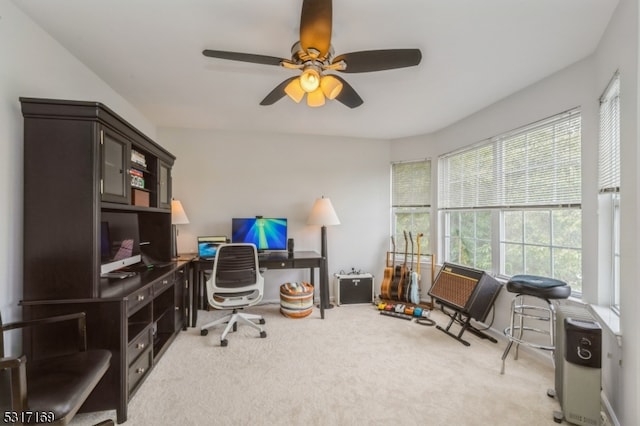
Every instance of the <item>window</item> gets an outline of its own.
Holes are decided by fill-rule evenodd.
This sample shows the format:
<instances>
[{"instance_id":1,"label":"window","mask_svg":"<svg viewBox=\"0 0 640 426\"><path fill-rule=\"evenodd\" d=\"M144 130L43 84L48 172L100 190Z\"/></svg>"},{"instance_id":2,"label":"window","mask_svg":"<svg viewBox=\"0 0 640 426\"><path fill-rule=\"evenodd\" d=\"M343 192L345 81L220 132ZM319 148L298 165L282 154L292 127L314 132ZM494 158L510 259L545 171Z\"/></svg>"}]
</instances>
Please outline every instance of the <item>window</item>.
<instances>
[{"instance_id":1,"label":"window","mask_svg":"<svg viewBox=\"0 0 640 426\"><path fill-rule=\"evenodd\" d=\"M429 240L431 201L431 159L416 161L392 163L392 208L393 226L392 233L396 242L396 251L401 252L404 246L404 235L403 231L410 232L415 242L419 233L423 234L421 241L421 252L430 253Z\"/></svg>"},{"instance_id":2,"label":"window","mask_svg":"<svg viewBox=\"0 0 640 426\"><path fill-rule=\"evenodd\" d=\"M567 281L575 292L581 292L581 120L580 111L575 109L493 138L477 145L442 156L439 160L439 209L443 234L443 256L445 260L509 276L517 274L531 274L547 276Z\"/></svg>"},{"instance_id":3,"label":"window","mask_svg":"<svg viewBox=\"0 0 640 426\"><path fill-rule=\"evenodd\" d=\"M600 266L608 270L608 275L610 279L610 307L619 314L620 292L619 262L620 256L620 106L620 83L619 74L616 73L602 96L600 100L600 130L599 153L599 208L602 212L600 226L603 228L601 234L605 240L600 246L607 247L605 255L600 258Z\"/></svg>"}]
</instances>

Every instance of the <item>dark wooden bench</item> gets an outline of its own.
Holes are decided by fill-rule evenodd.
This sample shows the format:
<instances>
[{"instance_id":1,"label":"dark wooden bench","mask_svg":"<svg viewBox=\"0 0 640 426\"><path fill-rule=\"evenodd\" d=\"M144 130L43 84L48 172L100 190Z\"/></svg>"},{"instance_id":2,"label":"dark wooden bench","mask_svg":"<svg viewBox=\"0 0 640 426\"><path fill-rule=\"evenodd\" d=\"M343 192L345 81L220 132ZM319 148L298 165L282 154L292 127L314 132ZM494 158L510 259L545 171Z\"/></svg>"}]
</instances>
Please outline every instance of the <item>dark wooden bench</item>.
<instances>
[{"instance_id":1,"label":"dark wooden bench","mask_svg":"<svg viewBox=\"0 0 640 426\"><path fill-rule=\"evenodd\" d=\"M10 406L4 414L6 423L22 424L39 423L62 425L68 424L108 370L111 358L111 352L107 350L87 350L86 321L85 312L3 324L0 316L0 372L9 371L10 389ZM32 361L28 360L26 356L5 357L4 346L4 333L11 330L56 323L77 320L79 345L70 352ZM100 424L113 424L112 420Z\"/></svg>"}]
</instances>

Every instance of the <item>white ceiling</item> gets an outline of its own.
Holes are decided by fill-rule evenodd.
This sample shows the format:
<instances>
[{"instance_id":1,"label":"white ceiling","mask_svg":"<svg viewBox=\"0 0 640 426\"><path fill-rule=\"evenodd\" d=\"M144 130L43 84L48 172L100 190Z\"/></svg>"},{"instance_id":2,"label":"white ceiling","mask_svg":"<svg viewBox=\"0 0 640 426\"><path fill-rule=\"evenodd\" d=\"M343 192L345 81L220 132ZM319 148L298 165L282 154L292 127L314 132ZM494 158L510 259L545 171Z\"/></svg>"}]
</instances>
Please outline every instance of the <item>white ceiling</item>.
<instances>
[{"instance_id":1,"label":"white ceiling","mask_svg":"<svg viewBox=\"0 0 640 426\"><path fill-rule=\"evenodd\" d=\"M278 67L207 58L201 54L203 49L227 50L289 58L291 45L297 41L302 0L14 0L15 4L60 43L159 127L206 128L378 138L393 138L434 132L593 53L619 0L334 0L332 42L336 55L361 50L392 48L420 48L424 57L418 67L369 73L342 75L363 98L365 104L352 110L334 100L317 109L295 103L286 97L269 107L258 104L278 83L293 75L293 71Z\"/></svg>"}]
</instances>

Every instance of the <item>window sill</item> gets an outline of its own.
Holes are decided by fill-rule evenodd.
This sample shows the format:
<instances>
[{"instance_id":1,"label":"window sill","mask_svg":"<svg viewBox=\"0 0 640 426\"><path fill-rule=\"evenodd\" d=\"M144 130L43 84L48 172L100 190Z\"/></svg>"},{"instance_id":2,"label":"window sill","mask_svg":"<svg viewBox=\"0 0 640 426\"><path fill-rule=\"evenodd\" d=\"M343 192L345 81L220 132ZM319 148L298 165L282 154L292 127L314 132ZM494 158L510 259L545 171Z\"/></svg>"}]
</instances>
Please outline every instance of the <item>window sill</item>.
<instances>
[{"instance_id":1,"label":"window sill","mask_svg":"<svg viewBox=\"0 0 640 426\"><path fill-rule=\"evenodd\" d=\"M621 346L621 342L622 334L620 328L620 318L611 308L603 306L591 304L590 309L593 313L599 320L603 326L607 328L609 332L616 336L619 345Z\"/></svg>"}]
</instances>

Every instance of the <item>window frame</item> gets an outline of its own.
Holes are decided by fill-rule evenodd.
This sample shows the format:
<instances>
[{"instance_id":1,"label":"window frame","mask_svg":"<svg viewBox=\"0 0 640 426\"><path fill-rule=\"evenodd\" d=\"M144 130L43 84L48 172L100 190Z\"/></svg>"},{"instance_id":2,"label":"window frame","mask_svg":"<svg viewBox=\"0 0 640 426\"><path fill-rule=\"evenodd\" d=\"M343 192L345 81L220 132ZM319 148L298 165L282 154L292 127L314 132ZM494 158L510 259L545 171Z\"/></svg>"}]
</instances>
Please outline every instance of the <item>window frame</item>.
<instances>
[{"instance_id":1,"label":"window frame","mask_svg":"<svg viewBox=\"0 0 640 426\"><path fill-rule=\"evenodd\" d=\"M581 108L575 108L472 145L440 156L438 162L439 189L438 196L438 226L440 230L440 248L439 257L448 262L451 258L452 238L452 218L461 212L473 213L477 218L477 212L490 211L490 261L478 266L478 254L474 253L474 264L465 266L478 267L506 278L504 229L506 213L521 211L523 215L528 211L548 211L551 219L551 211L559 209L582 209L581 191L582 177L581 153L582 149ZM522 197L522 201L512 203L508 193L507 160L504 153L514 149L514 143L527 147L529 143L540 143L554 146L566 154L567 148L572 154L566 158L574 158L578 168L570 183L574 189L563 192L557 200L551 197L540 202L535 197L538 181L532 181L534 198ZM463 169L463 173L476 180L475 186L485 193L476 196L471 192L462 197L450 193L456 181L462 190L473 189L474 182L466 182L458 176L456 167ZM579 268L575 275L580 278L579 285L572 287L574 295L580 295L582 283L582 242L580 237L579 247L570 247L569 250L580 250ZM545 247L549 247L549 263L557 262L553 254L557 248L551 239ZM532 139L547 128L551 129L549 139ZM490 170L477 172L472 169L477 164L490 165ZM488 191L483 186L487 181L491 186ZM566 168L572 167L571 162L561 165ZM526 163L528 168L536 163ZM556 161L555 149L552 160ZM522 243L523 249L530 244ZM490 269L486 268L486 263L490 263ZM560 132L565 125L565 133ZM539 151L531 151L535 156ZM580 225L583 220L580 213ZM447 181L453 175L453 180ZM474 159L474 155L480 156Z\"/></svg>"}]
</instances>

